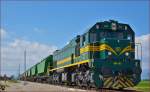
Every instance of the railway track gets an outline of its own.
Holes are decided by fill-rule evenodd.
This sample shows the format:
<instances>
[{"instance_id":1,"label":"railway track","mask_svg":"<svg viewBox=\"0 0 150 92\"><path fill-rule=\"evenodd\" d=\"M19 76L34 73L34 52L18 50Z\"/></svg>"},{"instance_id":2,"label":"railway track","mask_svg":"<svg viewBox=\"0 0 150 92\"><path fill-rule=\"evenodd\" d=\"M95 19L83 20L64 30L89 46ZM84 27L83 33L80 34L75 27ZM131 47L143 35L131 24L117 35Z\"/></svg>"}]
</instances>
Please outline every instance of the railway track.
<instances>
[{"instance_id":1,"label":"railway track","mask_svg":"<svg viewBox=\"0 0 150 92\"><path fill-rule=\"evenodd\" d=\"M119 90L113 89L109 89L101 88L103 89L90 88L82 87L72 86L64 85L54 84L56 85L52 84L44 83L28 82L27 85L24 86L24 82L21 82L17 83L9 83L11 84L8 88L7 87L5 91L0 91L1 92L21 92L19 91L28 92L141 92L139 91L128 89Z\"/></svg>"},{"instance_id":2,"label":"railway track","mask_svg":"<svg viewBox=\"0 0 150 92\"><path fill-rule=\"evenodd\" d=\"M64 87L76 89L80 89L87 92L141 92L143 91L139 91L132 89L114 89L102 88L98 89L94 88L87 88L85 87L73 86L64 85L52 84L55 85Z\"/></svg>"}]
</instances>

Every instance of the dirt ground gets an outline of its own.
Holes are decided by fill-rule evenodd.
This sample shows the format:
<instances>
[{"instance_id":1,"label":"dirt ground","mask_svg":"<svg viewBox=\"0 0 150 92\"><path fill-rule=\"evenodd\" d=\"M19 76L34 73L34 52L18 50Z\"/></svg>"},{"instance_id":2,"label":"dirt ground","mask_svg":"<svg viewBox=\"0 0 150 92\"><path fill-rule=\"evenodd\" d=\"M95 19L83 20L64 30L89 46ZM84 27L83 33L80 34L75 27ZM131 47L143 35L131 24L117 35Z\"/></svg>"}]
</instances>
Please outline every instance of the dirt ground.
<instances>
[{"instance_id":1,"label":"dirt ground","mask_svg":"<svg viewBox=\"0 0 150 92\"><path fill-rule=\"evenodd\" d=\"M7 84L6 90L3 92L97 92L95 91L89 90L85 90L73 88L66 87L54 85L46 84L37 83L29 82L25 82L21 81L16 83L10 82L5 83Z\"/></svg>"},{"instance_id":2,"label":"dirt ground","mask_svg":"<svg viewBox=\"0 0 150 92\"><path fill-rule=\"evenodd\" d=\"M11 81L7 81L6 83L2 83L6 85L6 87L5 91L0 91L1 92L135 92L137 91L132 91L132 88L131 91L127 90L129 91L124 91L108 90L102 90L104 89L97 91L99 90L95 91L97 90L91 90L79 89L71 87L62 86L46 84L31 82L29 82L25 81L27 82L21 81L17 82ZM138 91L136 92L140 92L142 91Z\"/></svg>"}]
</instances>

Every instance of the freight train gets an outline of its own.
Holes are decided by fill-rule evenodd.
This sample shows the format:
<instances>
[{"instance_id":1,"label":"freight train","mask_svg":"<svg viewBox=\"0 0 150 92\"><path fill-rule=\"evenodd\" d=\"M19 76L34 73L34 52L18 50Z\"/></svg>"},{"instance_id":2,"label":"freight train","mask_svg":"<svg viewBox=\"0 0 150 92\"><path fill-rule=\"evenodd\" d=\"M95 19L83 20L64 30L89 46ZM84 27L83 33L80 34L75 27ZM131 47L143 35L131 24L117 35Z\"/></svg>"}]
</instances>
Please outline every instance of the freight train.
<instances>
[{"instance_id":1,"label":"freight train","mask_svg":"<svg viewBox=\"0 0 150 92\"><path fill-rule=\"evenodd\" d=\"M112 20L108 20L110 21L98 22L94 25L86 32L81 35L78 35L71 40L65 47L59 50L57 50L51 55L50 55L29 69L21 75L21 79L27 78L26 79L26 80L31 81L41 82L45 82L53 84L70 85L75 85L81 87L89 87L104 88L121 89L129 87L132 87L138 84L141 80L141 60L135 58L135 49L136 45L135 40L135 34L131 27L127 24L121 23L117 23L119 22Z\"/></svg>"}]
</instances>

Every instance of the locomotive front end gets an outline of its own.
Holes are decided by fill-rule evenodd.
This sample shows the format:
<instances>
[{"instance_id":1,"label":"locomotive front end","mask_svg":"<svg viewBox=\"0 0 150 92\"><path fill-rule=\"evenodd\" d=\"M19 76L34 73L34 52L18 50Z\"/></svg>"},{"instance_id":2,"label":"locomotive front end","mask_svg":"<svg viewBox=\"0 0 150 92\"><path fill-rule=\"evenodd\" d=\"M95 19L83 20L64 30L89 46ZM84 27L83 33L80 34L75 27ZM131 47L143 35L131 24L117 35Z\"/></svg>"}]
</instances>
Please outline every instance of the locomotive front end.
<instances>
[{"instance_id":1,"label":"locomotive front end","mask_svg":"<svg viewBox=\"0 0 150 92\"><path fill-rule=\"evenodd\" d=\"M126 24L122 24L111 22L104 24L110 25L111 25L111 29L107 28L103 28L103 30L96 30L96 32L99 31L99 32L92 44L91 42L93 50L91 53L91 57L93 61L93 65L94 73L93 78L97 87L109 88L113 88L117 89L121 88L132 87L136 85L140 82L141 78L141 71L140 60L135 59L135 50L134 33L130 27ZM120 29L118 28L116 27L120 27ZM122 30L121 28L122 26Z\"/></svg>"}]
</instances>

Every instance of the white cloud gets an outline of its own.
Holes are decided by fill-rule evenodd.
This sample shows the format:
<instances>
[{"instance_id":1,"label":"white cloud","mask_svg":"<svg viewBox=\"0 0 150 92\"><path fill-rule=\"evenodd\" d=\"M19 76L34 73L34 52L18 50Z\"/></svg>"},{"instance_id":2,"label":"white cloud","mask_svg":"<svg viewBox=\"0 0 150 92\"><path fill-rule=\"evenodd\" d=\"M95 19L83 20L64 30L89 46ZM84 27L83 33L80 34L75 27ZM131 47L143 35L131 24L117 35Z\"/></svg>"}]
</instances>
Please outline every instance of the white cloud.
<instances>
[{"instance_id":1,"label":"white cloud","mask_svg":"<svg viewBox=\"0 0 150 92\"><path fill-rule=\"evenodd\" d=\"M38 62L40 62L40 60L51 54L52 54L52 52L56 50L56 47L38 43L39 42L32 42L24 40L16 39L12 42L11 42L8 44L4 46L2 46L2 53L1 51L2 59L1 57L2 63L2 71L3 75L5 73L9 75L11 75L15 73L15 76L18 72L19 64L21 65L21 71L25 70L24 69L24 51L26 48L27 56L27 68L28 68L37 63Z\"/></svg>"},{"instance_id":2,"label":"white cloud","mask_svg":"<svg viewBox=\"0 0 150 92\"><path fill-rule=\"evenodd\" d=\"M149 47L150 43L150 34L146 34L148 35L144 35L137 37L136 36L136 41L137 43L141 43L142 45L142 78L148 78L149 77L150 69L150 45ZM139 55L140 57L140 52Z\"/></svg>"},{"instance_id":3,"label":"white cloud","mask_svg":"<svg viewBox=\"0 0 150 92\"><path fill-rule=\"evenodd\" d=\"M5 38L6 36L6 32L7 34L6 30L5 30L2 28L0 28L0 34L1 38Z\"/></svg>"}]
</instances>

